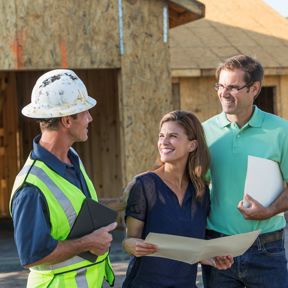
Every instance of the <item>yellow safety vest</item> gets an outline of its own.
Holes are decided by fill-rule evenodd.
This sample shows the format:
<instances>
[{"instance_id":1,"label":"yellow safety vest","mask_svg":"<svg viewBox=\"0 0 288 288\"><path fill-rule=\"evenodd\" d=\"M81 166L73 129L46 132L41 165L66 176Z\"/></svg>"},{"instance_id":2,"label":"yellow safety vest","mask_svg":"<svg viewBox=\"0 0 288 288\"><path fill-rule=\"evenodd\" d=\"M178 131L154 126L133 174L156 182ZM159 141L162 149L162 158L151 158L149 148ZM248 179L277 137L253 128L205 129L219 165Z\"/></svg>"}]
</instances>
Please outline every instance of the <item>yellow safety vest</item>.
<instances>
[{"instance_id":1,"label":"yellow safety vest","mask_svg":"<svg viewBox=\"0 0 288 288\"><path fill-rule=\"evenodd\" d=\"M69 182L47 166L44 162L38 160L34 160L29 156L24 166L15 179L10 201L10 214L12 200L15 193L24 183L28 183L38 187L45 197L47 201L51 226L51 235L54 239L62 241L66 239L79 212L85 197L81 190ZM78 256L73 257L65 261L52 265L42 264L37 266L31 267L28 279L27 286L33 288L39 287L60 288L66 287L69 288L87 288L91 287L96 288L101 288L104 280L106 280L113 287L115 277L111 265L109 258L109 252L97 257L96 263L91 262ZM97 201L97 195L93 185L86 172L81 162L80 168L92 198Z\"/></svg>"}]
</instances>

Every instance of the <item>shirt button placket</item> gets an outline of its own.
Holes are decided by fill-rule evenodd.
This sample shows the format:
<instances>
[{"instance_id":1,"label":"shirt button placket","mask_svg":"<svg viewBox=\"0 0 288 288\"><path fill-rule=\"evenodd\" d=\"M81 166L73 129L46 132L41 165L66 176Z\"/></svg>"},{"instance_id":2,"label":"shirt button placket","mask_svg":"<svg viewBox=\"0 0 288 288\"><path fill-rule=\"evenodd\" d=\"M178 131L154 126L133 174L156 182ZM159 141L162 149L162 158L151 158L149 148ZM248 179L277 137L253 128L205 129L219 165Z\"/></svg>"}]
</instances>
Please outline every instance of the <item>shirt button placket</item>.
<instances>
[{"instance_id":1,"label":"shirt button placket","mask_svg":"<svg viewBox=\"0 0 288 288\"><path fill-rule=\"evenodd\" d=\"M240 133L239 129L235 123L234 125L236 126L233 126L234 130L233 146L232 149L233 153L239 153L240 149Z\"/></svg>"}]
</instances>

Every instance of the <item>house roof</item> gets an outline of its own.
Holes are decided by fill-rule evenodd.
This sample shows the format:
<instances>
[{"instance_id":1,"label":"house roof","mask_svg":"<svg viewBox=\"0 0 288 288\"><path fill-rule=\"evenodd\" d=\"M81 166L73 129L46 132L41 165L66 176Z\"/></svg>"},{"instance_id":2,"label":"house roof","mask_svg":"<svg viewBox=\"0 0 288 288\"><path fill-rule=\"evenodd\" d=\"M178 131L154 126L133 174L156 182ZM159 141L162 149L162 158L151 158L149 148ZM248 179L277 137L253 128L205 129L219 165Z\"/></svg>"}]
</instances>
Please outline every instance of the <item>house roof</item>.
<instances>
[{"instance_id":1,"label":"house roof","mask_svg":"<svg viewBox=\"0 0 288 288\"><path fill-rule=\"evenodd\" d=\"M288 20L280 15L261 0L235 0L231 1L223 0L200 0L205 6L205 18L183 25L174 29L170 30L170 45L172 76L176 77L191 76L210 75L214 74L216 66L226 58L238 54L246 54L256 58L261 62L265 69L265 74L288 74Z\"/></svg>"},{"instance_id":2,"label":"house roof","mask_svg":"<svg viewBox=\"0 0 288 288\"><path fill-rule=\"evenodd\" d=\"M172 0L168 2L169 12L169 28L173 28L177 26L182 25L189 22L194 21L203 17L204 17L205 11L205 5L195 0Z\"/></svg>"}]
</instances>

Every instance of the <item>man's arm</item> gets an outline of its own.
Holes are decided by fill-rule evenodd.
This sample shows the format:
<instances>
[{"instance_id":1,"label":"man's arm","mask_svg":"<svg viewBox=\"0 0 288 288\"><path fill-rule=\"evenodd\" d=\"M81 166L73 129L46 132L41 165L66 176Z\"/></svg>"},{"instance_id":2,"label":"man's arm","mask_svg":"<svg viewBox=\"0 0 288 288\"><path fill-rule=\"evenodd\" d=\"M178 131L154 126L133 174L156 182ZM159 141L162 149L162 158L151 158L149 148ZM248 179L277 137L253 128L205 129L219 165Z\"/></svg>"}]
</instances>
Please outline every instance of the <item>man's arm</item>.
<instances>
[{"instance_id":1,"label":"man's arm","mask_svg":"<svg viewBox=\"0 0 288 288\"><path fill-rule=\"evenodd\" d=\"M46 264L55 264L64 261L81 253L82 252L89 251L94 254L99 256L103 254L108 251L112 241L112 235L108 232L110 232L116 228L117 224L115 221L114 223L96 230L89 234L77 239L61 241L58 241L56 248L48 255L41 259L35 262L25 266L25 268L31 267L45 263Z\"/></svg>"},{"instance_id":2,"label":"man's arm","mask_svg":"<svg viewBox=\"0 0 288 288\"><path fill-rule=\"evenodd\" d=\"M117 223L113 223L107 226L94 231L90 234L74 240L56 241L51 235L49 220L45 217L48 213L44 198L36 186L27 185L21 189L21 193L16 194L12 203L12 213L14 228L14 237L18 252L21 264L25 267L31 267L36 265L45 263L50 264L61 262L78 254L85 251L89 251L96 255L102 255L108 250L113 237L109 232L117 227Z\"/></svg>"},{"instance_id":3,"label":"man's arm","mask_svg":"<svg viewBox=\"0 0 288 288\"><path fill-rule=\"evenodd\" d=\"M243 200L240 201L238 205L238 209L242 214L245 219L250 220L264 220L270 218L279 213L288 211L288 187L286 187L276 200L268 207L263 206L258 202L254 199L248 195L245 195L245 200L247 200L250 204L250 206L246 208L243 205Z\"/></svg>"}]
</instances>

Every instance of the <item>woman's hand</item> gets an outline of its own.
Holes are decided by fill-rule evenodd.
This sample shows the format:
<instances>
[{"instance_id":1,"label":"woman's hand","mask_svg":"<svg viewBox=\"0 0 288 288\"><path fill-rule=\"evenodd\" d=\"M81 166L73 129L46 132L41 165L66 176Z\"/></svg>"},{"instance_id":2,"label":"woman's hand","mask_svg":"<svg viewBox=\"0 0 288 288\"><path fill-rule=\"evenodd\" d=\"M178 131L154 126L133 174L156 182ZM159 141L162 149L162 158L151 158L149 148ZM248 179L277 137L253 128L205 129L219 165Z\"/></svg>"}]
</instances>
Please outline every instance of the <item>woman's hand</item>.
<instances>
[{"instance_id":1,"label":"woman's hand","mask_svg":"<svg viewBox=\"0 0 288 288\"><path fill-rule=\"evenodd\" d=\"M212 266L220 270L225 270L231 268L232 264L233 266L234 261L232 256L216 256L216 257L208 259L207 259L200 261L201 264L208 265Z\"/></svg>"},{"instance_id":2,"label":"woman's hand","mask_svg":"<svg viewBox=\"0 0 288 288\"><path fill-rule=\"evenodd\" d=\"M137 257L145 256L153 253L157 252L158 248L156 245L149 243L145 242L143 239L135 238L128 238L123 240L123 247L125 251L129 254L133 255Z\"/></svg>"}]
</instances>

